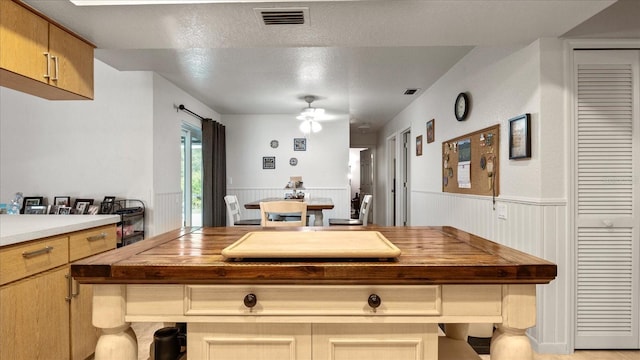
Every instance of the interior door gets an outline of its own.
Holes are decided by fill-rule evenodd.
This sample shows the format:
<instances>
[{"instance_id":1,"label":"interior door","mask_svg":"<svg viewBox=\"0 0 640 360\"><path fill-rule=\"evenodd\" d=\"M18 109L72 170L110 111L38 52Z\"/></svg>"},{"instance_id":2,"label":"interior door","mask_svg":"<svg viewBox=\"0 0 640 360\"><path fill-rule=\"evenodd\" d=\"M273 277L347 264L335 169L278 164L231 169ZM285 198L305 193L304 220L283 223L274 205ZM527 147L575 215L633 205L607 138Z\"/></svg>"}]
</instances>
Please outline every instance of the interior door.
<instances>
[{"instance_id":1,"label":"interior door","mask_svg":"<svg viewBox=\"0 0 640 360\"><path fill-rule=\"evenodd\" d=\"M373 194L373 184L374 180L373 169L373 154L370 148L360 151L360 200L367 194ZM369 212L369 223L372 223L371 219L373 218L372 214L373 210L373 202L372 204L372 208Z\"/></svg>"},{"instance_id":2,"label":"interior door","mask_svg":"<svg viewBox=\"0 0 640 360\"><path fill-rule=\"evenodd\" d=\"M410 147L411 142L410 131L408 131L403 133L403 137L401 178L402 191L401 196L401 212L400 217L402 226L407 226L409 222L409 218L410 198L409 194L410 190L410 161L411 151L410 153L411 145Z\"/></svg>"},{"instance_id":3,"label":"interior door","mask_svg":"<svg viewBox=\"0 0 640 360\"><path fill-rule=\"evenodd\" d=\"M574 51L574 77L576 126L575 131L575 197L576 274L576 302L575 349L640 348L639 317L640 278L638 229L640 222L638 214L640 173L639 166L639 79L640 51L635 50L609 51Z\"/></svg>"}]
</instances>

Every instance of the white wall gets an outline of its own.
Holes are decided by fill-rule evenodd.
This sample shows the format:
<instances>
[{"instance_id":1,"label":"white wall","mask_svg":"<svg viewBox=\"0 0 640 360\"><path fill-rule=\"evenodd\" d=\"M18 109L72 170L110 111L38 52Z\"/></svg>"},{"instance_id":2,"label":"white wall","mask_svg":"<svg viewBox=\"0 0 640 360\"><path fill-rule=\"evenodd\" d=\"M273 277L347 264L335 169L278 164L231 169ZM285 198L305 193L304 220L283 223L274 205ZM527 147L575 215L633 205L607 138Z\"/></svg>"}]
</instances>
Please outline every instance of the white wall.
<instances>
[{"instance_id":1,"label":"white wall","mask_svg":"<svg viewBox=\"0 0 640 360\"><path fill-rule=\"evenodd\" d=\"M106 195L142 200L147 207L146 228L149 237L181 226L180 151L180 125L183 120L199 126L198 120L176 110L175 105L182 103L191 110L201 115L219 119L219 115L163 78L150 72L121 72L95 59L95 101L50 101L0 87L0 202L9 202L19 190L26 196L46 196L51 202L54 196L93 198L98 202Z\"/></svg>"},{"instance_id":2,"label":"white wall","mask_svg":"<svg viewBox=\"0 0 640 360\"><path fill-rule=\"evenodd\" d=\"M346 118L322 123L323 128L320 132L311 134L307 140L307 151L293 151L293 139L305 137L298 128L299 122L293 113L280 115L222 115L222 122L226 125L227 155L227 183L228 193L237 195L240 203L254 201L265 196L284 196L284 187L291 176L302 176L305 188L313 196L328 196L334 200L335 210L325 211L325 221L330 217L349 217L350 199L348 177L349 151L349 124ZM262 169L262 156L276 156L276 170ZM291 166L288 160L293 157L298 159L298 166ZM247 217L258 217L257 211L247 211ZM271 140L277 140L280 145L275 149L270 146Z\"/></svg>"},{"instance_id":3,"label":"white wall","mask_svg":"<svg viewBox=\"0 0 640 360\"><path fill-rule=\"evenodd\" d=\"M23 192L25 196L45 196L52 202L54 196L93 198L100 202L106 194L124 198L137 198L147 202L151 199L152 169L152 130L153 114L151 110L152 98L152 75L145 72L120 72L99 61L95 61L95 101L50 101L0 87L0 201L9 202L17 191Z\"/></svg>"},{"instance_id":4,"label":"white wall","mask_svg":"<svg viewBox=\"0 0 640 360\"><path fill-rule=\"evenodd\" d=\"M201 121L184 111L178 111L177 107L181 104L191 111L203 117L219 120L220 115L196 99L164 78L154 73L153 78L153 172L153 199L154 205L148 215L154 225L152 233L159 234L182 226L182 207L181 170L181 155L180 151L181 141L181 127L184 122L197 128L201 127Z\"/></svg>"},{"instance_id":5,"label":"white wall","mask_svg":"<svg viewBox=\"0 0 640 360\"><path fill-rule=\"evenodd\" d=\"M529 332L537 351L563 353L571 351L571 341L569 281L565 276L570 258L567 237L567 178L566 170L567 144L564 113L565 100L562 41L554 39L541 39L527 46L510 48L481 47L473 50L382 129L378 139L378 191L386 191L389 167L387 139L394 136L401 140L400 132L410 126L412 141L410 148L414 149L416 136L426 136L426 121L435 118L435 142L423 145L423 156L411 155L411 225L447 225L456 227L489 239L545 258L558 264L559 276L550 285L539 286L538 326ZM490 197L442 193L441 188L442 171L441 148L443 141L500 123L500 194L495 207ZM508 119L524 113L530 113L532 118L532 159L517 161L508 159ZM454 100L459 92L467 92L471 98L471 109L467 121L457 122L453 113ZM496 206L504 206L508 219L497 219ZM376 222L384 224L386 219L383 212L378 212ZM377 207L387 206L384 197L378 196Z\"/></svg>"}]
</instances>

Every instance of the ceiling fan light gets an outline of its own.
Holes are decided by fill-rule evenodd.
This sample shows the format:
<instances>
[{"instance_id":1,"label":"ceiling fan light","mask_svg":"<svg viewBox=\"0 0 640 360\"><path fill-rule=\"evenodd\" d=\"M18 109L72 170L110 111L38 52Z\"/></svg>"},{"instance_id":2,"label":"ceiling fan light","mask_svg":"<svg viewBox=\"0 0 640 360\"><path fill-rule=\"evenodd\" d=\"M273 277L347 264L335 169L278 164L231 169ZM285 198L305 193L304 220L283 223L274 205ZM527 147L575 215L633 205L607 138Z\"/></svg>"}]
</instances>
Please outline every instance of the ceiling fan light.
<instances>
[{"instance_id":1,"label":"ceiling fan light","mask_svg":"<svg viewBox=\"0 0 640 360\"><path fill-rule=\"evenodd\" d=\"M311 122L310 120L306 120L302 122L299 127L302 132L306 134L310 133L311 131Z\"/></svg>"},{"instance_id":2,"label":"ceiling fan light","mask_svg":"<svg viewBox=\"0 0 640 360\"><path fill-rule=\"evenodd\" d=\"M310 121L311 124L311 128L312 132L316 133L322 130L322 127L320 123L316 121Z\"/></svg>"}]
</instances>

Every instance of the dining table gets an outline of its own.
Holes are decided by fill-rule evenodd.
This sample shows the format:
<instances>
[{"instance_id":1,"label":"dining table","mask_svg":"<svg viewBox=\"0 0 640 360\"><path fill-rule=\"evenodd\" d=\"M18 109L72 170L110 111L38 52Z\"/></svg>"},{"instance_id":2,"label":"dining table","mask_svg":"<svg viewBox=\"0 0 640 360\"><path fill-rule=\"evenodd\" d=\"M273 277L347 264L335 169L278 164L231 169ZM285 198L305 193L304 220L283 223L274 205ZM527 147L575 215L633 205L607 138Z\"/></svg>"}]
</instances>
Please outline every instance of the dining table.
<instances>
[{"instance_id":1,"label":"dining table","mask_svg":"<svg viewBox=\"0 0 640 360\"><path fill-rule=\"evenodd\" d=\"M286 199L274 197L270 197L247 203L243 206L247 209L260 209L260 202L281 201L303 201L307 203L307 214L314 216L313 226L323 226L324 222L323 211L333 209L334 205L331 198L321 197L315 197L304 199Z\"/></svg>"},{"instance_id":2,"label":"dining table","mask_svg":"<svg viewBox=\"0 0 640 360\"><path fill-rule=\"evenodd\" d=\"M71 276L81 284L93 284L93 325L102 330L95 352L95 360L115 359L136 360L138 355L135 334L130 326L130 322L183 322L187 324L187 354L189 359L311 359L445 360L480 359L466 342L469 323L490 323L496 326L490 349L492 360L533 360L533 352L526 330L536 324L536 287L555 280L558 266L551 262L452 227L402 227L369 225L340 227L258 228L250 226L183 228L71 263ZM445 324L443 336L438 325Z\"/></svg>"}]
</instances>

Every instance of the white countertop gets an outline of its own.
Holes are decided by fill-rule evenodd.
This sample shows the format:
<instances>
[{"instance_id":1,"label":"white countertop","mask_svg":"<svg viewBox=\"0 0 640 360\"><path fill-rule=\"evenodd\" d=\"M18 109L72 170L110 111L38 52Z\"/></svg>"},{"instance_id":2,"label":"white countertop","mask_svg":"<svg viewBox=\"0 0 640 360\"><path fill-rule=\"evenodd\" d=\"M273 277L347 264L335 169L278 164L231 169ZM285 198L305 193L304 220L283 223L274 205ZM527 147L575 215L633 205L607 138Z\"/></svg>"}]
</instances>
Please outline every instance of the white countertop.
<instances>
[{"instance_id":1,"label":"white countertop","mask_svg":"<svg viewBox=\"0 0 640 360\"><path fill-rule=\"evenodd\" d=\"M116 223L120 220L120 216L116 215L13 215L1 214L0 217L0 246L4 246L41 238L82 230L94 227Z\"/></svg>"}]
</instances>

